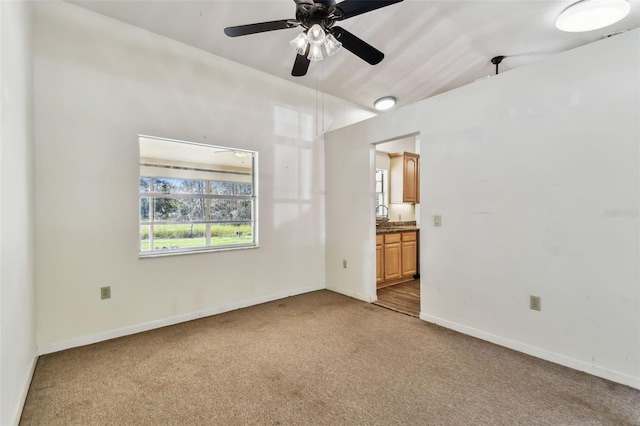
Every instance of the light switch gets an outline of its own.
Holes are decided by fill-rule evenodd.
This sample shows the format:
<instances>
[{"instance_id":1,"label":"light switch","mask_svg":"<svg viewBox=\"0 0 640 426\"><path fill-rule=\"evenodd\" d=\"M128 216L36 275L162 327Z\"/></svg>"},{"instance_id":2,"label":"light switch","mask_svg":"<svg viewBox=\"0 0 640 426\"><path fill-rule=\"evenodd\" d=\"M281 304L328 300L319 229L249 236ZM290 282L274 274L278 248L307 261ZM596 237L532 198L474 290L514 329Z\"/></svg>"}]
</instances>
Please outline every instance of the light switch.
<instances>
[{"instance_id":1,"label":"light switch","mask_svg":"<svg viewBox=\"0 0 640 426\"><path fill-rule=\"evenodd\" d=\"M441 227L441 215L434 215L434 227Z\"/></svg>"}]
</instances>

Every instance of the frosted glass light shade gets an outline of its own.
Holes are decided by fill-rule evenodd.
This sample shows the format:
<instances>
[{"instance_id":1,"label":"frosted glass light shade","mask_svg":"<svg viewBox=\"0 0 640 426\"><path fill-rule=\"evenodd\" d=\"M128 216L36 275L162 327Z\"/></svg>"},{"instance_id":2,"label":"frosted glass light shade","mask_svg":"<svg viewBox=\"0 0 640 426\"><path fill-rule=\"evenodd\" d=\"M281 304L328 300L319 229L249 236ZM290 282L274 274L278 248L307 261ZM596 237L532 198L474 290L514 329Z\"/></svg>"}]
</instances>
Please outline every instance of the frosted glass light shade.
<instances>
[{"instance_id":1,"label":"frosted glass light shade","mask_svg":"<svg viewBox=\"0 0 640 426\"><path fill-rule=\"evenodd\" d=\"M315 24L308 30L307 35L307 39L312 46L319 46L323 44L325 40L326 36L324 31L320 25Z\"/></svg>"},{"instance_id":2,"label":"frosted glass light shade","mask_svg":"<svg viewBox=\"0 0 640 426\"><path fill-rule=\"evenodd\" d=\"M630 5L627 0L582 0L570 6L564 10L556 20L556 27L562 31L571 32L583 32L599 29L613 24L621 20L628 15L630 9Z\"/></svg>"},{"instance_id":3,"label":"frosted glass light shade","mask_svg":"<svg viewBox=\"0 0 640 426\"><path fill-rule=\"evenodd\" d=\"M338 52L342 46L342 43L337 40L332 34L327 34L325 38L324 45L328 55L331 56Z\"/></svg>"},{"instance_id":4,"label":"frosted glass light shade","mask_svg":"<svg viewBox=\"0 0 640 426\"><path fill-rule=\"evenodd\" d=\"M308 44L308 42L306 34L304 32L299 34L296 38L291 41L290 44L295 51L300 55L304 55L306 51Z\"/></svg>"},{"instance_id":5,"label":"frosted glass light shade","mask_svg":"<svg viewBox=\"0 0 640 426\"><path fill-rule=\"evenodd\" d=\"M323 58L321 47L321 45L313 45L313 43L310 47L308 58L310 61L314 61L317 62L322 60Z\"/></svg>"}]
</instances>

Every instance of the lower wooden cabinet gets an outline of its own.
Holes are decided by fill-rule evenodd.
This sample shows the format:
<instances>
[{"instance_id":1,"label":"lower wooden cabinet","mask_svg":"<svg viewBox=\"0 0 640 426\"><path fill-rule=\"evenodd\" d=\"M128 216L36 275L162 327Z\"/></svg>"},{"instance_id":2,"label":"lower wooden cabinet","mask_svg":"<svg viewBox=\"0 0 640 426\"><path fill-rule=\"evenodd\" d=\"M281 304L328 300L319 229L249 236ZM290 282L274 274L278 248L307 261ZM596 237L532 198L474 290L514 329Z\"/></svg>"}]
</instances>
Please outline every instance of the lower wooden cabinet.
<instances>
[{"instance_id":1,"label":"lower wooden cabinet","mask_svg":"<svg viewBox=\"0 0 640 426\"><path fill-rule=\"evenodd\" d=\"M409 232L377 234L376 243L376 282L378 288L411 280L417 272L417 231L409 231Z\"/></svg>"},{"instance_id":2,"label":"lower wooden cabinet","mask_svg":"<svg viewBox=\"0 0 640 426\"><path fill-rule=\"evenodd\" d=\"M401 234L397 233L384 234L384 281L394 280L402 277L402 262L401 257L402 253L401 248Z\"/></svg>"},{"instance_id":3,"label":"lower wooden cabinet","mask_svg":"<svg viewBox=\"0 0 640 426\"><path fill-rule=\"evenodd\" d=\"M410 232L412 233L402 233L402 268L401 275L404 277L411 276L411 277L417 273L417 240L416 242L417 237L416 233Z\"/></svg>"}]
</instances>

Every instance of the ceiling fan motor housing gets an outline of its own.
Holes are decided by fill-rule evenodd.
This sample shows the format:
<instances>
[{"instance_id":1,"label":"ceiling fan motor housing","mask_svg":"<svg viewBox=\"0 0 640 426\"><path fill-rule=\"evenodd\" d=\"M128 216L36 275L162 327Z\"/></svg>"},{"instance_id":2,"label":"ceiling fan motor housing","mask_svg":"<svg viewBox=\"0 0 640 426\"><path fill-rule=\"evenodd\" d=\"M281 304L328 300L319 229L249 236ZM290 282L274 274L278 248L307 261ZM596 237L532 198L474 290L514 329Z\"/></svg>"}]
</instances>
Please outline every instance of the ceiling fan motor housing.
<instances>
[{"instance_id":1,"label":"ceiling fan motor housing","mask_svg":"<svg viewBox=\"0 0 640 426\"><path fill-rule=\"evenodd\" d=\"M316 0L315 2L312 0L296 0L296 19L304 28L308 29L316 24L320 25L325 30L330 28L334 25L335 21L331 18L336 8L335 0Z\"/></svg>"}]
</instances>

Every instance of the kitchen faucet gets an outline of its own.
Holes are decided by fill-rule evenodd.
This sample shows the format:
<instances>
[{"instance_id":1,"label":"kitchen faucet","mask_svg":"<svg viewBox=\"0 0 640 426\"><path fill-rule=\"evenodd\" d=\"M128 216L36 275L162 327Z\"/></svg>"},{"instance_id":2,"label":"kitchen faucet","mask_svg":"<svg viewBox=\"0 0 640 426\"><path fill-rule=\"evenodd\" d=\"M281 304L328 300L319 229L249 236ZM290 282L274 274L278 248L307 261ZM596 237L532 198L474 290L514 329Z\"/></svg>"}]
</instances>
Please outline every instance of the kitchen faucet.
<instances>
[{"instance_id":1,"label":"kitchen faucet","mask_svg":"<svg viewBox=\"0 0 640 426\"><path fill-rule=\"evenodd\" d=\"M376 218L381 218L381 220L386 221L388 221L388 207L384 205L378 205L375 210ZM382 210L381 211L382 214L378 214L378 210Z\"/></svg>"}]
</instances>

